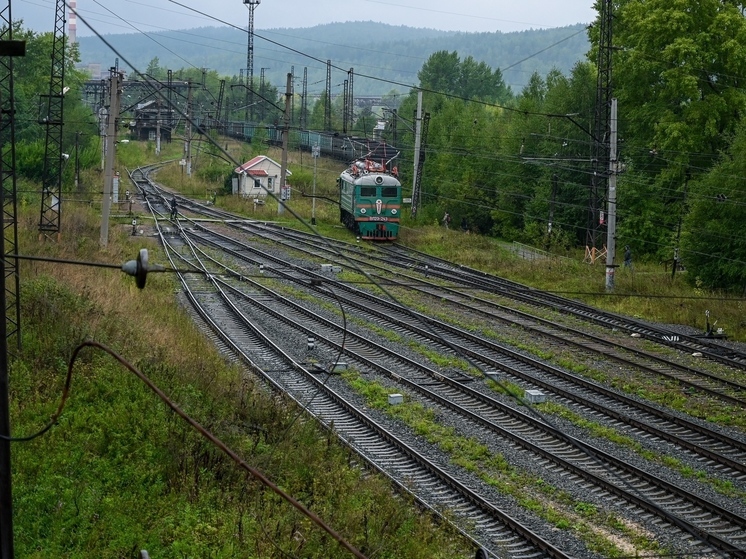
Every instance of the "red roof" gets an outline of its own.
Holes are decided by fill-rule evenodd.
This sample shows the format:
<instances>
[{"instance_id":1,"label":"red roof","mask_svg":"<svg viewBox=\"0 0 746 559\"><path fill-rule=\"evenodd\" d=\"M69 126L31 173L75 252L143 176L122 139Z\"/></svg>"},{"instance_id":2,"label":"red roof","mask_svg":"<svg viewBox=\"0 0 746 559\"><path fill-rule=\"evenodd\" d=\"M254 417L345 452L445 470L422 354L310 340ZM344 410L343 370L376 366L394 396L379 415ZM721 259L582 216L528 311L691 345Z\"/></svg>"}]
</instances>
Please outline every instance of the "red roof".
<instances>
[{"instance_id":1,"label":"red roof","mask_svg":"<svg viewBox=\"0 0 746 559\"><path fill-rule=\"evenodd\" d=\"M234 169L234 172L239 174L244 173L254 176L259 177L269 176L269 173L263 169L251 169L264 161L268 161L278 168L280 168L280 165L269 157L262 155L255 157L242 165ZM289 170L285 170L288 176L293 174Z\"/></svg>"},{"instance_id":2,"label":"red roof","mask_svg":"<svg viewBox=\"0 0 746 559\"><path fill-rule=\"evenodd\" d=\"M268 158L265 156L259 155L261 156L257 156L245 163L235 169L234 172L239 173L247 173L250 169ZM266 173L262 176L266 176Z\"/></svg>"}]
</instances>

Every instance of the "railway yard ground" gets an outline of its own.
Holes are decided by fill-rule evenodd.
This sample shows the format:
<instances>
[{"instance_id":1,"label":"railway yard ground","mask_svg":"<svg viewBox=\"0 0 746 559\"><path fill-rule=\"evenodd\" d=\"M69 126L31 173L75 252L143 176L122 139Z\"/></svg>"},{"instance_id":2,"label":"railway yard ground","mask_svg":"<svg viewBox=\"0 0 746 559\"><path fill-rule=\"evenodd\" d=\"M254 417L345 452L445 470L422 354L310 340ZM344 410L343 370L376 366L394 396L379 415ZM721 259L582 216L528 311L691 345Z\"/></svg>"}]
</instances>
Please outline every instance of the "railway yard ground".
<instances>
[{"instance_id":1,"label":"railway yard ground","mask_svg":"<svg viewBox=\"0 0 746 559\"><path fill-rule=\"evenodd\" d=\"M438 228L403 228L401 242L392 246L359 244L328 222L319 228L335 232L323 241L291 223L273 219L271 204L263 209L263 220L226 213L225 208L180 199L178 221L167 220L165 200L145 172L134 179L150 201L141 207L136 229L123 220L107 257L129 259L141 247L149 248L151 262L203 273L151 274L141 293L124 277L105 274L106 288L89 276L33 264L26 272L49 274L95 301L94 323L72 321L78 335L105 339L162 380L197 413L206 413L197 401L242 402L240 412L207 412L209 425L225 433L256 462L272 469L301 500L313 502L364 553L395 556L471 557L479 547L491 557L626 557L631 556L746 557L746 365L741 306L694 290L651 263L636 263L635 272L619 270L615 295L604 294L602 262L592 266L571 258L521 260L509 249L482 237ZM234 556L243 557L235 526L246 524L254 554L273 557L278 546L297 556L345 556L298 515L286 519L252 482L251 506L239 497L241 484L225 462L198 445L199 451L170 450L162 459L179 458L178 482L165 481L191 495L176 508L195 507L195 493L216 493L196 517L224 537L202 537L213 545L232 546ZM332 481L320 462L296 478L281 455L304 440L339 440L334 455L348 466L328 465L341 479ZM165 552L168 538L133 524L131 531ZM166 438L193 442L191 434L164 419ZM213 509L225 501L240 508L220 523ZM418 520L406 510L411 502L432 513L432 520ZM703 336L706 319L732 339ZM295 421L303 409L325 435L307 435L313 421ZM270 394L288 410L279 413L256 394ZM353 503L341 505L332 488L338 482ZM273 532L246 519L267 513ZM111 430L97 445L108 449L121 434ZM382 487L396 488L392 505L383 504ZM84 232L91 222L80 215L68 217ZM73 343L57 341L57 361ZM86 491L77 498L63 501L62 510L72 510ZM195 471L215 484L201 489ZM265 415L249 417L248 400ZM199 327L192 334L183 323L188 316ZM104 318L113 316L120 331L110 330ZM59 248L74 254L86 247L79 245ZM156 509L148 511L150 523L158 524ZM44 300L37 285L32 301ZM98 392L87 378L84 391ZM107 293L121 293L121 301L112 301ZM170 478L153 471L151 481ZM232 491L220 486L225 475ZM354 485L368 493L356 497ZM196 347L187 351L179 338Z\"/></svg>"}]
</instances>

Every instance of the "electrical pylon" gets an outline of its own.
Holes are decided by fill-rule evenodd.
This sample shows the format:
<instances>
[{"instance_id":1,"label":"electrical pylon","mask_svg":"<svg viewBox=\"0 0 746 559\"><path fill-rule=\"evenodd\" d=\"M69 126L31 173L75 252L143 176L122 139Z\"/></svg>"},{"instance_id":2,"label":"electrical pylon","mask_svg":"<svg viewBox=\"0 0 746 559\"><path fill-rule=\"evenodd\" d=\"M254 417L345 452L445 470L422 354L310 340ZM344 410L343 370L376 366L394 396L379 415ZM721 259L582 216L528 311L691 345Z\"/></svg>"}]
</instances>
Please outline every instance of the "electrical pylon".
<instances>
[{"instance_id":1,"label":"electrical pylon","mask_svg":"<svg viewBox=\"0 0 746 559\"><path fill-rule=\"evenodd\" d=\"M243 0L243 3L248 6L249 13L248 28L248 37L247 60L246 71L247 87L245 95L245 103L246 107L245 118L246 121L253 120L254 111L253 108L254 101L253 80L253 65L254 43L254 14L256 7L260 4L261 0Z\"/></svg>"},{"instance_id":2,"label":"electrical pylon","mask_svg":"<svg viewBox=\"0 0 746 559\"><path fill-rule=\"evenodd\" d=\"M64 48L65 4L64 0L57 0L56 5L55 22L51 61L51 74L49 92L48 96L43 96L41 123L46 128L45 157L42 178L42 194L39 230L41 235L57 234L59 237L60 229L60 220L62 175L65 159L62 149L63 110L64 90Z\"/></svg>"},{"instance_id":3,"label":"electrical pylon","mask_svg":"<svg viewBox=\"0 0 746 559\"><path fill-rule=\"evenodd\" d=\"M605 195L608 176L609 158L609 134L612 91L612 0L603 0L600 2L598 47L597 84L595 110L591 182L586 237L586 253L595 254L600 242L602 195Z\"/></svg>"},{"instance_id":4,"label":"electrical pylon","mask_svg":"<svg viewBox=\"0 0 746 559\"><path fill-rule=\"evenodd\" d=\"M18 254L16 165L15 136L15 104L13 78L13 57L25 55L25 42L14 41L10 1L0 9L0 187L2 198L3 220L3 240L1 260L3 269L2 277L3 283L2 295L5 316L3 326L5 343L15 336L18 347L20 347L20 312L18 260L11 255Z\"/></svg>"}]
</instances>

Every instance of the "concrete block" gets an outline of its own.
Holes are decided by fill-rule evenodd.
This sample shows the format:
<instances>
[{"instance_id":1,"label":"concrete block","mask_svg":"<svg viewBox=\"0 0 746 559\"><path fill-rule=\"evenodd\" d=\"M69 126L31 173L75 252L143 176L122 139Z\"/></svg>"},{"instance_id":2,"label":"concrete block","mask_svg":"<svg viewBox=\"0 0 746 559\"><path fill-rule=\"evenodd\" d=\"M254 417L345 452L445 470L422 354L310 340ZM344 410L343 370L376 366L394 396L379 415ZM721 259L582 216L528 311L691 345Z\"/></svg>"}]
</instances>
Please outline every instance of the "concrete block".
<instances>
[{"instance_id":1,"label":"concrete block","mask_svg":"<svg viewBox=\"0 0 746 559\"><path fill-rule=\"evenodd\" d=\"M535 404L542 403L546 401L546 395L542 392L538 390L526 390L524 394L524 400L529 403Z\"/></svg>"},{"instance_id":2,"label":"concrete block","mask_svg":"<svg viewBox=\"0 0 746 559\"><path fill-rule=\"evenodd\" d=\"M348 366L349 365L345 362L335 362L332 368L332 372L337 373L347 370Z\"/></svg>"},{"instance_id":3,"label":"concrete block","mask_svg":"<svg viewBox=\"0 0 746 559\"><path fill-rule=\"evenodd\" d=\"M502 382L503 380L502 375L497 371L485 371L485 376L489 379L496 382Z\"/></svg>"},{"instance_id":4,"label":"concrete block","mask_svg":"<svg viewBox=\"0 0 746 559\"><path fill-rule=\"evenodd\" d=\"M388 397L388 402L390 405L394 405L403 403L403 396L400 394L389 394Z\"/></svg>"}]
</instances>

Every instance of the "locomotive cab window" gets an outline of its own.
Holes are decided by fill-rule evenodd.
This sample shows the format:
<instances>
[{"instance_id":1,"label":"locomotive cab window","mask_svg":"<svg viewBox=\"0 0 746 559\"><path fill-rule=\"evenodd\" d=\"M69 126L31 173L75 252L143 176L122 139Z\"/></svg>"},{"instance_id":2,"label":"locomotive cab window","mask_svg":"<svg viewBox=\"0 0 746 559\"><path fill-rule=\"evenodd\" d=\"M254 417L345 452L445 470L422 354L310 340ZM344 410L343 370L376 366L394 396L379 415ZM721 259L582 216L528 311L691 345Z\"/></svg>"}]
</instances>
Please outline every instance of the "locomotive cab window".
<instances>
[{"instance_id":1,"label":"locomotive cab window","mask_svg":"<svg viewBox=\"0 0 746 559\"><path fill-rule=\"evenodd\" d=\"M398 195L398 187L394 186L387 186L382 188L382 197L389 198L397 197Z\"/></svg>"},{"instance_id":2,"label":"locomotive cab window","mask_svg":"<svg viewBox=\"0 0 746 559\"><path fill-rule=\"evenodd\" d=\"M361 186L360 189L360 195L362 196L371 197L375 197L377 192L377 187L373 186Z\"/></svg>"}]
</instances>

